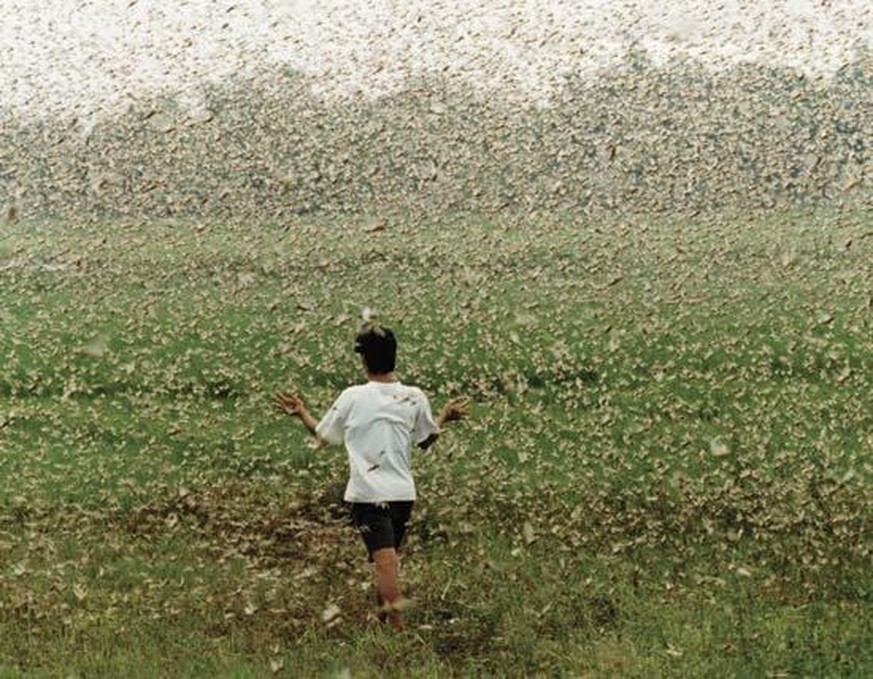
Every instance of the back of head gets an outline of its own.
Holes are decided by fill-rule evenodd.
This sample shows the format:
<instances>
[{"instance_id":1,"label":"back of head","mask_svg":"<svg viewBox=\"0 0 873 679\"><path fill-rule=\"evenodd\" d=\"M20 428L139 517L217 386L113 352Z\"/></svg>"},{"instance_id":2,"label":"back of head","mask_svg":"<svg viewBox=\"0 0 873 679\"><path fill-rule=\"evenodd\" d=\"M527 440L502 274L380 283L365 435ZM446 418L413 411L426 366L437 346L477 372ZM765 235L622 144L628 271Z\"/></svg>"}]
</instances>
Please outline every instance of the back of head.
<instances>
[{"instance_id":1,"label":"back of head","mask_svg":"<svg viewBox=\"0 0 873 679\"><path fill-rule=\"evenodd\" d=\"M361 354L367 369L372 374L378 375L392 373L395 369L397 345L395 336L391 330L377 324L365 323L355 338L355 352Z\"/></svg>"}]
</instances>

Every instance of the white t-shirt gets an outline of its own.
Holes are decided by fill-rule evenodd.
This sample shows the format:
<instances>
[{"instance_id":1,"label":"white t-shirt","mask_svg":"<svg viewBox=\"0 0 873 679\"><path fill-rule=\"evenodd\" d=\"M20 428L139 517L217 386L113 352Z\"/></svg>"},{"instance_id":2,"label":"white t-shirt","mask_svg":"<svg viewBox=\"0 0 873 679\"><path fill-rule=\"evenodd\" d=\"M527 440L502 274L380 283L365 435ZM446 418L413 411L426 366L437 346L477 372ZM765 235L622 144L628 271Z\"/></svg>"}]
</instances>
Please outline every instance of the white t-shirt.
<instances>
[{"instance_id":1,"label":"white t-shirt","mask_svg":"<svg viewBox=\"0 0 873 679\"><path fill-rule=\"evenodd\" d=\"M440 432L434 421L428 399L420 389L404 385L399 382L386 383L371 381L365 384L352 386L344 390L318 424L316 430L317 435L329 444L338 445L345 443L350 467L350 476L344 499L350 502L414 501L417 497L411 471L410 455L412 447Z\"/></svg>"}]
</instances>

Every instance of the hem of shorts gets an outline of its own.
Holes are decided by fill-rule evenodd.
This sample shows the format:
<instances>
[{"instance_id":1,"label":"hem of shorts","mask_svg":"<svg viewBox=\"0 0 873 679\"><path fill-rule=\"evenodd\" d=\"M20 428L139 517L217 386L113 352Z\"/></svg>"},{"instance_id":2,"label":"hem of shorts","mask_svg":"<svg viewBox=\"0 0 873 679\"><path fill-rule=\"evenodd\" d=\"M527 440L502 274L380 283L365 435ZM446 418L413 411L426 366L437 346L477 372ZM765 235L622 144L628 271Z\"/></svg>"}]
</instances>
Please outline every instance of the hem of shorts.
<instances>
[{"instance_id":1,"label":"hem of shorts","mask_svg":"<svg viewBox=\"0 0 873 679\"><path fill-rule=\"evenodd\" d=\"M367 498L349 497L344 497L344 502L350 503L373 504L377 504L391 502L415 502L417 498L414 496L411 497L407 496L402 497L376 498Z\"/></svg>"}]
</instances>

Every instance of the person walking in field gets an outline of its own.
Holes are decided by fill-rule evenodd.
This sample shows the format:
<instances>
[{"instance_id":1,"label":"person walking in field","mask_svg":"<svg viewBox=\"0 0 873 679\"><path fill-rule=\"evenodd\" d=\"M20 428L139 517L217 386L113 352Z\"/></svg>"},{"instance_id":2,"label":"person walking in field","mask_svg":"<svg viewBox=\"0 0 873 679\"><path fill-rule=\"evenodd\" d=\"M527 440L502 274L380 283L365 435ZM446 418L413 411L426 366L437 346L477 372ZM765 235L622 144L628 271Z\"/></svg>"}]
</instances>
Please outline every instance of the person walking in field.
<instances>
[{"instance_id":1,"label":"person walking in field","mask_svg":"<svg viewBox=\"0 0 873 679\"><path fill-rule=\"evenodd\" d=\"M398 554L416 496L416 491L411 469L411 453L413 446L426 450L433 444L446 424L468 416L469 400L451 399L434 420L427 396L418 388L402 384L395 376L397 342L393 331L373 322L366 322L355 338L355 352L360 354L367 382L346 388L319 422L309 413L301 397L293 393L276 393L276 405L281 412L300 419L319 444L345 445L351 474L343 497L351 509L351 519L362 537L375 568L378 601L382 613L386 613L395 631L403 629L403 610L408 604L401 591L398 575Z\"/></svg>"}]
</instances>

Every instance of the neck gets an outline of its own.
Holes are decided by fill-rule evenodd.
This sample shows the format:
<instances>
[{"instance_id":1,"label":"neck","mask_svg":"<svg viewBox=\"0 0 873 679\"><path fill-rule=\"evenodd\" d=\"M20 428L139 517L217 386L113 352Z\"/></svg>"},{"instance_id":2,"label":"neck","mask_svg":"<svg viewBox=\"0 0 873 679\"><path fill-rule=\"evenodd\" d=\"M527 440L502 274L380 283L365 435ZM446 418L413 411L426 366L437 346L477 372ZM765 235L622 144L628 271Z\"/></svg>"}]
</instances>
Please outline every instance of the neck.
<instances>
[{"instance_id":1,"label":"neck","mask_svg":"<svg viewBox=\"0 0 873 679\"><path fill-rule=\"evenodd\" d=\"M389 373L377 374L367 372L367 376L370 381L385 383L392 383L397 381L395 376L393 372Z\"/></svg>"}]
</instances>

